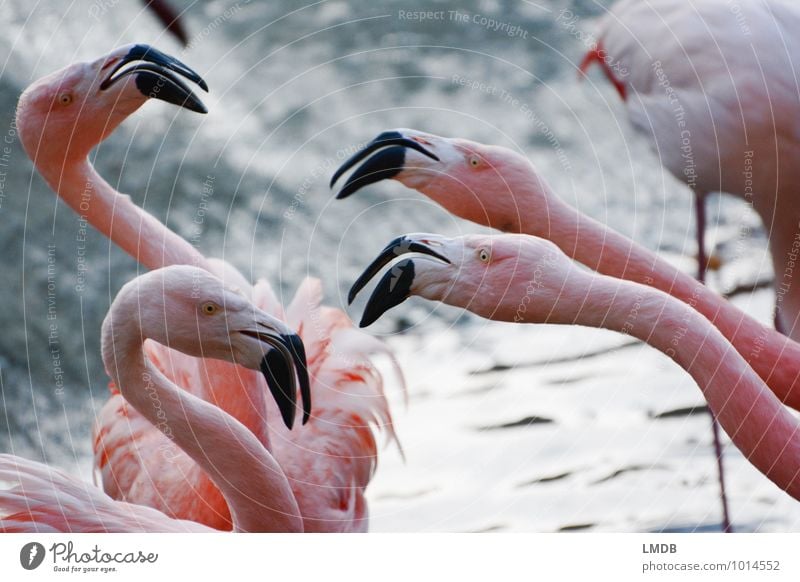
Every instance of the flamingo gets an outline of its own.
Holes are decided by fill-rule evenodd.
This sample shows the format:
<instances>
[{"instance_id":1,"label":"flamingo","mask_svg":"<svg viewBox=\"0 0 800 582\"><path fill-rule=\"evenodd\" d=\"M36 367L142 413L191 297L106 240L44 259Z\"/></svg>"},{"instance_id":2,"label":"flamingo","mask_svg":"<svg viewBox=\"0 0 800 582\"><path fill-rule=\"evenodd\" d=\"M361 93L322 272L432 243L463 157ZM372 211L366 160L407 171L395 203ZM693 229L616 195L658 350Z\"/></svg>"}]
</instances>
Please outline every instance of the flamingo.
<instances>
[{"instance_id":1,"label":"flamingo","mask_svg":"<svg viewBox=\"0 0 800 582\"><path fill-rule=\"evenodd\" d=\"M191 356L221 359L268 375L271 349L277 346L288 356L285 326L275 326L275 320L207 271L192 266L171 266L149 272L122 286L102 325L102 355L105 367L121 394L134 409L205 471L221 492L231 512L234 531L265 532L303 532L303 519L288 479L277 460L250 430L224 411L176 386L149 357L146 344L153 341ZM176 519L154 509L122 501L116 501L97 488L39 463L6 454L0 456L0 480L17 484L13 488L0 490L0 532L199 532L216 530L196 522ZM283 364L293 366L291 356Z\"/></svg>"},{"instance_id":2,"label":"flamingo","mask_svg":"<svg viewBox=\"0 0 800 582\"><path fill-rule=\"evenodd\" d=\"M647 137L666 168L695 192L700 279L705 271L705 198L712 192L725 192L745 199L759 215L768 233L777 294L775 328L800 341L800 288L791 281L799 242L800 206L795 200L800 181L800 132L788 121L800 116L800 88L795 70L800 48L795 32L800 24L800 8L795 1L765 0L733 4L725 0L708 0L696 3L673 0L653 0L647 3L625 0L616 3L598 23L596 46L586 54L579 68L584 72L596 61L619 93L632 126Z\"/></svg>"},{"instance_id":3,"label":"flamingo","mask_svg":"<svg viewBox=\"0 0 800 582\"><path fill-rule=\"evenodd\" d=\"M447 238L433 234L411 234L393 240L356 281L350 294L354 296L380 269L394 259L412 253L420 254L418 259L402 258L382 277L367 302L360 325L367 326L412 295L458 307L488 319L508 322L577 325L611 329L637 338L668 355L694 378L723 428L748 460L775 484L796 499L800 499L800 421L788 411L716 327L694 309L658 289L588 271L577 266L552 242L536 237L517 234L476 235Z\"/></svg>"},{"instance_id":4,"label":"flamingo","mask_svg":"<svg viewBox=\"0 0 800 582\"><path fill-rule=\"evenodd\" d=\"M800 410L800 387L796 388L800 371L800 344L765 326L687 274L674 267L651 251L575 209L558 197L526 157L508 148L482 144L464 139L442 137L411 129L398 129L382 133L344 163L332 177L331 187L350 169L365 160L348 178L336 197L343 199L364 187L384 179L393 179L427 196L453 214L465 219L506 232L532 235L551 240L567 255L602 274L647 285L668 293L699 311L720 330L784 404Z\"/></svg>"},{"instance_id":5,"label":"flamingo","mask_svg":"<svg viewBox=\"0 0 800 582\"><path fill-rule=\"evenodd\" d=\"M172 265L188 265L205 269L248 296L255 305L300 333L293 345L298 354L304 347L315 396L314 414L300 430L289 431L293 420L295 392L276 380L268 385L281 407L266 398L262 377L253 371L216 360L199 360L157 345L146 345L148 357L165 375L182 388L214 404L241 422L269 449L284 468L304 518L304 531L364 531L369 523L364 492L376 467L377 449L374 427L383 428L396 443L390 411L383 390L383 378L370 358L379 352L393 358L386 345L355 329L343 311L323 306L320 281L308 278L300 286L291 304L284 311L266 280L251 285L232 265L209 258L104 181L87 158L90 151L151 97L202 113L207 109L179 76L208 89L201 77L183 63L145 44L124 46L92 62L73 64L34 83L20 97L16 117L23 146L48 184L72 209L149 270ZM98 415L94 433L94 463L105 491L114 498L153 507L172 517L192 520L223 531L232 527L229 511L221 492L202 469L127 404L112 384L112 395ZM174 454L159 454L169 448Z\"/></svg>"}]
</instances>

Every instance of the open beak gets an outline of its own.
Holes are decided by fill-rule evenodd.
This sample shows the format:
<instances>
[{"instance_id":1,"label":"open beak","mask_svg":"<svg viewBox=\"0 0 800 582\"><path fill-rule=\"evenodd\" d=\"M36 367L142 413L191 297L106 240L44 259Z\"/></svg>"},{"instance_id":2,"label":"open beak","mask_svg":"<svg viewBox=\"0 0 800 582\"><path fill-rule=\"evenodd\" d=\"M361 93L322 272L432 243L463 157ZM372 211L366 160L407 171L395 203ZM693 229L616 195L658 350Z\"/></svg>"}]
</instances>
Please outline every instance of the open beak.
<instances>
[{"instance_id":1,"label":"open beak","mask_svg":"<svg viewBox=\"0 0 800 582\"><path fill-rule=\"evenodd\" d=\"M359 324L362 328L371 325L387 311L405 301L411 294L411 288L414 281L416 267L413 259L405 259L395 264L381 279L369 299ZM449 259L432 248L431 244L439 238L432 235L405 235L393 240L365 270L353 285L348 295L348 302L352 303L358 293L382 268L396 258L409 253L415 253L429 256L448 264L452 263Z\"/></svg>"},{"instance_id":2,"label":"open beak","mask_svg":"<svg viewBox=\"0 0 800 582\"><path fill-rule=\"evenodd\" d=\"M404 136L396 131L388 131L381 134L373 140L363 149L352 156L336 171L331 180L331 189L341 176L354 166L366 158L365 162L353 172L337 195L336 199L344 199L367 185L396 176L404 168L406 152L408 148L415 150L434 160L439 161L438 157L418 142Z\"/></svg>"},{"instance_id":3,"label":"open beak","mask_svg":"<svg viewBox=\"0 0 800 582\"><path fill-rule=\"evenodd\" d=\"M203 103L179 77L183 77L195 83L204 91L208 91L207 84L197 73L178 60L148 45L140 44L132 47L126 56L121 58L100 85L100 90L105 90L111 87L121 79L134 74L137 89L147 97L161 100L200 113L207 113L207 109ZM128 63L142 61L126 69L122 70Z\"/></svg>"},{"instance_id":4,"label":"open beak","mask_svg":"<svg viewBox=\"0 0 800 582\"><path fill-rule=\"evenodd\" d=\"M302 424L306 423L310 417L311 407L310 383L304 343L297 334L281 334L263 325L258 330L242 330L241 333L259 340L274 348L266 353L259 367L267 382L271 393L277 404L284 422L289 430L293 427L297 404L296 399L298 378L303 408Z\"/></svg>"}]
</instances>

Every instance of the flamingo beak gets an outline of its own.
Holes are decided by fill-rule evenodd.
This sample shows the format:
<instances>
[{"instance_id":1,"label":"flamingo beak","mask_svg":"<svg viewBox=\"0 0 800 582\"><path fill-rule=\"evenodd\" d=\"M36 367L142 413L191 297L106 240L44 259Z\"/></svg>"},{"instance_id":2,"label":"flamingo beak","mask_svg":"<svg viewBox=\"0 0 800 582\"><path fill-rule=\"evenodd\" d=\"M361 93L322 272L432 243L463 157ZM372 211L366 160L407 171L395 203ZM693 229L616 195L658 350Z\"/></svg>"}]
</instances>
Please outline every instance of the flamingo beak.
<instances>
[{"instance_id":1,"label":"flamingo beak","mask_svg":"<svg viewBox=\"0 0 800 582\"><path fill-rule=\"evenodd\" d=\"M121 79L134 74L136 88L147 97L161 100L200 113L207 113L207 109L203 103L179 77L179 75L195 83L204 91L208 92L208 86L198 74L180 61L148 45L140 44L132 47L126 56L121 58L100 85L100 90L107 90ZM125 65L138 61L144 61L118 73Z\"/></svg>"},{"instance_id":2,"label":"flamingo beak","mask_svg":"<svg viewBox=\"0 0 800 582\"><path fill-rule=\"evenodd\" d=\"M392 267L381 279L367 302L359 327L364 328L378 320L384 313L402 303L411 295L411 288L415 275L415 265L413 259L404 259Z\"/></svg>"},{"instance_id":3,"label":"flamingo beak","mask_svg":"<svg viewBox=\"0 0 800 582\"><path fill-rule=\"evenodd\" d=\"M416 272L415 262L410 259L404 259L393 266L381 279L369 299L359 324L362 328L370 325L376 321L386 312L406 300L410 295ZM381 269L395 258L410 253L416 253L429 256L441 261L446 264L451 264L450 260L430 246L435 237L431 235L405 235L393 240L366 269L353 285L348 295L348 302L352 303L358 293Z\"/></svg>"},{"instance_id":4,"label":"flamingo beak","mask_svg":"<svg viewBox=\"0 0 800 582\"><path fill-rule=\"evenodd\" d=\"M288 429L292 429L294 422L297 405L296 399L298 378L303 407L303 415L302 424L306 424L310 416L311 408L310 382L304 345L299 335L276 333L272 330L260 329L258 330L244 330L240 332L261 341L274 348L265 354L260 365L260 369L266 380L271 393L277 404L284 422Z\"/></svg>"},{"instance_id":5,"label":"flamingo beak","mask_svg":"<svg viewBox=\"0 0 800 582\"><path fill-rule=\"evenodd\" d=\"M438 162L439 158L418 142L404 136L396 131L387 131L379 135L362 149L345 161L332 177L330 184L331 189L341 176L361 161L368 158L349 178L337 195L336 199L344 199L367 185L383 180L392 178L401 172L404 168L407 148L413 149ZM374 156L367 157L376 152Z\"/></svg>"},{"instance_id":6,"label":"flamingo beak","mask_svg":"<svg viewBox=\"0 0 800 582\"><path fill-rule=\"evenodd\" d=\"M433 249L425 242L413 240L412 235L404 235L393 240L384 248L378 256L365 270L352 286L348 294L348 304L352 304L356 296L379 271L386 265L394 259L408 253L418 253L428 255L449 264L451 261L444 256Z\"/></svg>"}]
</instances>

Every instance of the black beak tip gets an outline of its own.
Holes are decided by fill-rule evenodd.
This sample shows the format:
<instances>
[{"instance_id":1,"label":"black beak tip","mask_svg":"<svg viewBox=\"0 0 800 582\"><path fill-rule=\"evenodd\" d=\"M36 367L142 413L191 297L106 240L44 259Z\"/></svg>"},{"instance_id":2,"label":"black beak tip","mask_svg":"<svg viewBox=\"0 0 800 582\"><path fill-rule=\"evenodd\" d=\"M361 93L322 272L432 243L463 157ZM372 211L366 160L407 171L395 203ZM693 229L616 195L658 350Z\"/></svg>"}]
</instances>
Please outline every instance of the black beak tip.
<instances>
[{"instance_id":1,"label":"black beak tip","mask_svg":"<svg viewBox=\"0 0 800 582\"><path fill-rule=\"evenodd\" d=\"M358 327L364 328L375 322L386 312L405 301L411 294L411 288L413 284L415 275L415 264L410 258L396 263L382 278L374 290L368 301Z\"/></svg>"},{"instance_id":2,"label":"black beak tip","mask_svg":"<svg viewBox=\"0 0 800 582\"><path fill-rule=\"evenodd\" d=\"M208 110L204 103L198 99L195 99L191 104L188 100L184 106L186 108L197 113L203 114L207 114Z\"/></svg>"},{"instance_id":3,"label":"black beak tip","mask_svg":"<svg viewBox=\"0 0 800 582\"><path fill-rule=\"evenodd\" d=\"M294 362L294 367L297 373L298 378L303 411L302 424L305 425L310 418L312 403L309 373L306 353L302 338L296 334L283 336L284 341L289 348Z\"/></svg>"},{"instance_id":4,"label":"black beak tip","mask_svg":"<svg viewBox=\"0 0 800 582\"><path fill-rule=\"evenodd\" d=\"M208 110L202 101L198 98L184 85L175 79L155 73L149 70L143 70L135 74L135 81L137 89L148 98L160 100L202 114L207 114Z\"/></svg>"},{"instance_id":5,"label":"black beak tip","mask_svg":"<svg viewBox=\"0 0 800 582\"><path fill-rule=\"evenodd\" d=\"M131 47L126 56L122 57L99 87L104 91L121 79L130 75L134 76L136 86L141 93L149 98L159 99L199 113L208 113L207 108L180 78L187 79L200 87L203 91L208 92L208 85L197 73L178 60L147 44L138 44ZM142 61L132 67L125 69L126 64Z\"/></svg>"},{"instance_id":6,"label":"black beak tip","mask_svg":"<svg viewBox=\"0 0 800 582\"><path fill-rule=\"evenodd\" d=\"M270 350L264 357L260 366L262 373L266 380L271 393L278 407L285 425L291 430L294 422L296 403L296 394L290 388L293 384L290 379L293 371L282 355L278 350Z\"/></svg>"}]
</instances>

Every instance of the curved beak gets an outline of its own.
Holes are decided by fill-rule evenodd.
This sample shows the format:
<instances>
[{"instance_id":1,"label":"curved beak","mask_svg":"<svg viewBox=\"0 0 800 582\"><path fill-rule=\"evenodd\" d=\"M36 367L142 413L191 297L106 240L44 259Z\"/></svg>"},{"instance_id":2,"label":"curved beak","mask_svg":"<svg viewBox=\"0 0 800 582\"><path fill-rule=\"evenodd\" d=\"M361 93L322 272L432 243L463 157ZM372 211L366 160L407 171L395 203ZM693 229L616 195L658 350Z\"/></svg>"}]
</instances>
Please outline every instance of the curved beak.
<instances>
[{"instance_id":1,"label":"curved beak","mask_svg":"<svg viewBox=\"0 0 800 582\"><path fill-rule=\"evenodd\" d=\"M409 253L416 253L428 255L449 264L451 261L430 247L430 240L425 240L426 235L420 235L421 241L414 240L414 235L403 235L390 242L364 271L352 286L348 294L348 304L352 304L357 295L382 268L394 259Z\"/></svg>"},{"instance_id":2,"label":"curved beak","mask_svg":"<svg viewBox=\"0 0 800 582\"><path fill-rule=\"evenodd\" d=\"M407 148L413 149L438 162L439 158L418 142L404 136L396 131L387 131L379 135L362 149L345 161L332 177L330 184L331 189L341 176L358 163L365 159L364 163L353 172L337 195L336 199L344 199L367 185L396 176L404 168Z\"/></svg>"},{"instance_id":3,"label":"curved beak","mask_svg":"<svg viewBox=\"0 0 800 582\"><path fill-rule=\"evenodd\" d=\"M200 113L207 113L207 109L203 103L179 77L183 77L195 83L207 93L208 87L204 80L194 71L180 61L148 45L139 44L132 47L128 53L120 59L100 85L100 90L106 90L128 75L134 75L136 88L147 97L161 100ZM138 61L142 62L119 72L128 64Z\"/></svg>"},{"instance_id":4,"label":"curved beak","mask_svg":"<svg viewBox=\"0 0 800 582\"><path fill-rule=\"evenodd\" d=\"M311 404L310 382L304 344L297 334L276 332L273 328L264 324L260 324L259 330L242 330L241 333L259 340L273 348L264 355L260 365L260 369L266 380L271 393L277 404L284 422L290 430L293 426L297 405L296 399L298 379L303 409L302 424L306 424L310 416Z\"/></svg>"},{"instance_id":5,"label":"curved beak","mask_svg":"<svg viewBox=\"0 0 800 582\"><path fill-rule=\"evenodd\" d=\"M361 319L359 326L364 327L371 325L387 311L405 301L410 295L416 272L414 260L406 259L395 264L381 279L369 299ZM352 303L359 291L386 265L396 258L411 253L415 253L430 256L446 264L452 264L448 258L431 247L440 244L441 238L434 235L404 235L393 240L365 270L353 285L348 295L348 302Z\"/></svg>"}]
</instances>

